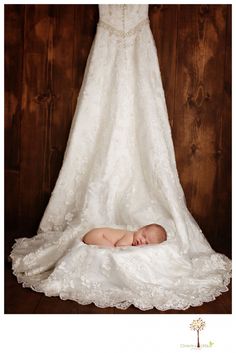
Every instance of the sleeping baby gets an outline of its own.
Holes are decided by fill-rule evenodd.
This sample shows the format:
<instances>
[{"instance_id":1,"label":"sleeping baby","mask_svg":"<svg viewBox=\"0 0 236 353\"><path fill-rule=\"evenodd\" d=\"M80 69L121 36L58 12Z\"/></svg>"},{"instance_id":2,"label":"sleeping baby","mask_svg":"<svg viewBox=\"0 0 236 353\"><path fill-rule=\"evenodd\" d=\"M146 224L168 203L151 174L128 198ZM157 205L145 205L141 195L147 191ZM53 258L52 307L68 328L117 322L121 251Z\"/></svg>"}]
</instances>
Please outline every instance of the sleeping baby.
<instances>
[{"instance_id":1,"label":"sleeping baby","mask_svg":"<svg viewBox=\"0 0 236 353\"><path fill-rule=\"evenodd\" d=\"M82 241L89 245L99 245L112 247L129 246L136 246L148 244L158 244L166 240L167 240L167 234L165 230L161 225L153 223L142 227L135 231L130 231L123 229L117 229L108 227L102 228L93 228L83 236Z\"/></svg>"}]
</instances>

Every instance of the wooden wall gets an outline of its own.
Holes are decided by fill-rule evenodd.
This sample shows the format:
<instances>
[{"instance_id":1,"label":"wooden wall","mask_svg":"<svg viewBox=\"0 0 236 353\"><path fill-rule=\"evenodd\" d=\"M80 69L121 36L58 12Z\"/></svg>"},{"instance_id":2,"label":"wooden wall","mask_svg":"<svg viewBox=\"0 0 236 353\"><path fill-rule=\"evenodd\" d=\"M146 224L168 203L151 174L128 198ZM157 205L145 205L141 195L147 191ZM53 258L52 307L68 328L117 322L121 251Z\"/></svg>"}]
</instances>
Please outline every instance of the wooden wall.
<instances>
[{"instance_id":1,"label":"wooden wall","mask_svg":"<svg viewBox=\"0 0 236 353\"><path fill-rule=\"evenodd\" d=\"M96 30L96 24L98 20L98 5L5 5L5 177L5 228L10 243L14 233L17 237L23 234L35 234L60 169L79 90L82 82L86 61ZM179 174L189 209L199 224L214 249L230 256L231 246L231 5L149 5L150 23L158 51L158 55L166 97Z\"/></svg>"}]
</instances>

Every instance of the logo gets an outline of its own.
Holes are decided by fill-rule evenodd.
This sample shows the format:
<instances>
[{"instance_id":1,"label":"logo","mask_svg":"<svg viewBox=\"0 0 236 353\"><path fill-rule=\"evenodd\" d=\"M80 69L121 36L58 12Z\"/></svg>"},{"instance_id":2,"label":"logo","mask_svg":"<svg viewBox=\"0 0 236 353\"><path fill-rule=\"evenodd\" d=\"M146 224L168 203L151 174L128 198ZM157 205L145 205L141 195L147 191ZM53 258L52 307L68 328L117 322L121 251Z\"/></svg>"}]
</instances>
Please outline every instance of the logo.
<instances>
[{"instance_id":1,"label":"logo","mask_svg":"<svg viewBox=\"0 0 236 353\"><path fill-rule=\"evenodd\" d=\"M196 319L198 320L194 320L189 324L190 329L196 332L196 343L194 344L180 344L180 347L183 348L201 349L202 348L211 348L214 346L214 342L210 340L208 343L200 343L200 332L205 329L206 323L200 318Z\"/></svg>"}]
</instances>

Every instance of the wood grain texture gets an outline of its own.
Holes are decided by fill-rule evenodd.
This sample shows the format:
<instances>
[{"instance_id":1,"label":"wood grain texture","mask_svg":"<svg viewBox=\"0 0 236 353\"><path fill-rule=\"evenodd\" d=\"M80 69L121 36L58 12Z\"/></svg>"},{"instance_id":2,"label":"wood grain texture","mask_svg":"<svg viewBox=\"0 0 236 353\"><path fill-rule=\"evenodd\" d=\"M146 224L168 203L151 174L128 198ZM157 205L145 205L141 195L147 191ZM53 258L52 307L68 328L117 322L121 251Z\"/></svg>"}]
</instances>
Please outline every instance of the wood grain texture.
<instances>
[{"instance_id":1,"label":"wood grain texture","mask_svg":"<svg viewBox=\"0 0 236 353\"><path fill-rule=\"evenodd\" d=\"M27 5L25 9L24 40L24 53L21 107L21 126L22 136L20 149L21 157L20 190L19 217L20 229L23 230L26 228L32 231L39 221L39 212L41 208L42 198L41 200L44 170L45 140L47 132L48 110L48 102L51 96L51 93L47 84L48 44L51 20L50 15L50 9L48 5Z\"/></svg>"},{"instance_id":2,"label":"wood grain texture","mask_svg":"<svg viewBox=\"0 0 236 353\"><path fill-rule=\"evenodd\" d=\"M82 81L87 59L96 30L98 18L98 5L5 5L5 151L6 185L5 200L6 230L33 235L36 231L61 167L66 144ZM157 49L174 145L178 171L186 197L188 207L213 247L220 252L230 255L231 247L231 5L149 5L150 23Z\"/></svg>"},{"instance_id":3,"label":"wood grain texture","mask_svg":"<svg viewBox=\"0 0 236 353\"><path fill-rule=\"evenodd\" d=\"M222 131L222 116L225 74L225 70L231 70L225 63L226 34L229 23L227 16L227 6L221 5L210 6L206 5L197 6L189 5L179 6L174 7L178 13L176 22L172 19L169 23L170 28L173 23L177 23L176 52L173 48L172 52L175 59L175 75L163 78L163 85L169 87L173 82L174 88L174 100L166 94L167 104L169 108L170 120L172 127L172 134L175 147L177 166L189 209L203 230L211 244L219 250L223 248L222 238L226 240L224 249L229 249L230 229L229 225L231 221L229 205L220 220L218 217L222 204L219 200L220 194L227 194L229 198L225 203L230 204L230 190L225 191L225 183L219 179L219 172L227 161L222 157L221 134L229 137L230 131L228 125L228 130ZM173 67L165 57L165 52L159 51L160 62L164 62L162 71L168 72L168 67ZM223 225L222 234L218 233L218 224ZM229 179L230 177L229 159L226 171ZM159 12L165 13L164 7L159 7ZM228 143L227 150L230 156L230 147ZM170 38L176 38L173 34ZM158 39L158 35L153 36Z\"/></svg>"},{"instance_id":4,"label":"wood grain texture","mask_svg":"<svg viewBox=\"0 0 236 353\"><path fill-rule=\"evenodd\" d=\"M4 7L5 13L5 78L4 82L5 86L5 167L5 180L7 181L5 184L5 220L9 230L17 229L18 227L19 186L20 168L20 151L21 129L21 118L22 72L22 68L24 57L23 53L24 41L24 16L25 6L20 6L9 5ZM17 49L18 60L16 60L16 51Z\"/></svg>"},{"instance_id":5,"label":"wood grain texture","mask_svg":"<svg viewBox=\"0 0 236 353\"><path fill-rule=\"evenodd\" d=\"M231 58L231 44L232 40L231 27L231 6L227 6L227 17L226 40L225 46L224 69L224 80L221 109L219 113L219 117L221 124L221 128L218 136L219 140L218 144L217 173L215 184L215 191L217 208L216 215L216 220L224 220L224 222L221 221L215 222L215 239L214 241L216 250L226 249L226 252L231 249L232 237L224 236L228 234L232 234L232 201L231 197L232 181L232 172L231 155L232 137L231 114L232 110L231 95L232 88L231 85L231 65L232 67Z\"/></svg>"}]
</instances>

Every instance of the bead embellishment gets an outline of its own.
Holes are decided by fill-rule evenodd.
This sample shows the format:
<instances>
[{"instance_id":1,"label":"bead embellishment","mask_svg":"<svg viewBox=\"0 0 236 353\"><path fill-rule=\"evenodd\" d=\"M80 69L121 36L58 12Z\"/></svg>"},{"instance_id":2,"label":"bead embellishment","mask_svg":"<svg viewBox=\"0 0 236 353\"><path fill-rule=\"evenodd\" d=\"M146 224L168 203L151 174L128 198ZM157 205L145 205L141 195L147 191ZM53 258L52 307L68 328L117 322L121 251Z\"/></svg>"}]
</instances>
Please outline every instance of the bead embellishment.
<instances>
[{"instance_id":1,"label":"bead embellishment","mask_svg":"<svg viewBox=\"0 0 236 353\"><path fill-rule=\"evenodd\" d=\"M150 22L148 18L146 18L140 22L134 27L130 30L126 32L124 31L118 30L109 24L101 20L100 19L97 25L98 26L108 30L111 33L119 37L124 37L122 38L128 37L133 35L143 27L144 25L149 23Z\"/></svg>"},{"instance_id":2,"label":"bead embellishment","mask_svg":"<svg viewBox=\"0 0 236 353\"><path fill-rule=\"evenodd\" d=\"M122 33L124 34L126 33L125 28L125 10L126 6L125 3L122 7L122 29L123 29ZM127 67L127 62L126 47L126 42L125 37L124 35L123 46L124 57L125 63L125 67Z\"/></svg>"}]
</instances>

